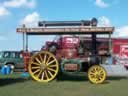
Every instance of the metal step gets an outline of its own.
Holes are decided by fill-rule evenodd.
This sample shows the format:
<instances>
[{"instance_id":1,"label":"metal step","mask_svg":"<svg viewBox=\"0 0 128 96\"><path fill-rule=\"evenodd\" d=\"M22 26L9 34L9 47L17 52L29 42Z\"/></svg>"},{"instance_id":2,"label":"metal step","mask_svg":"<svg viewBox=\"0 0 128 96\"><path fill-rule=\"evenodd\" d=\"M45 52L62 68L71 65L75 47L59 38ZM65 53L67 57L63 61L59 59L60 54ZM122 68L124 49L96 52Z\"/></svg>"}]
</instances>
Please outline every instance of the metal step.
<instances>
[{"instance_id":1,"label":"metal step","mask_svg":"<svg viewBox=\"0 0 128 96\"><path fill-rule=\"evenodd\" d=\"M124 66L124 65L119 64L121 65L111 65L107 64L109 65L101 64L101 67L102 65L105 69L107 73L107 76L123 76L128 77L128 71Z\"/></svg>"}]
</instances>

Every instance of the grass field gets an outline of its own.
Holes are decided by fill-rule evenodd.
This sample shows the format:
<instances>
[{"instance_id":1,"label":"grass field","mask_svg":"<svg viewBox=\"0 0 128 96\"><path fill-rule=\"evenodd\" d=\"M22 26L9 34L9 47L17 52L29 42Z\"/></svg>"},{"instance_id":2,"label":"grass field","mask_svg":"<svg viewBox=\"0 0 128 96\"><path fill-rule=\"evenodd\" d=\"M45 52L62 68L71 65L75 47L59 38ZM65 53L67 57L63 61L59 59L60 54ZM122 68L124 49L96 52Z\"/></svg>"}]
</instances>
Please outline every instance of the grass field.
<instances>
[{"instance_id":1,"label":"grass field","mask_svg":"<svg viewBox=\"0 0 128 96\"><path fill-rule=\"evenodd\" d=\"M88 81L86 76L84 75L86 74L64 74L62 77L61 76L59 81L54 80L54 81L47 83L39 83L34 81L30 79L28 79L21 77L20 73L16 73L18 74L9 75L11 76L6 76L0 75L0 96L128 96L128 78L121 78L117 77L109 78L108 79L104 84L97 84L99 85L92 84Z\"/></svg>"}]
</instances>

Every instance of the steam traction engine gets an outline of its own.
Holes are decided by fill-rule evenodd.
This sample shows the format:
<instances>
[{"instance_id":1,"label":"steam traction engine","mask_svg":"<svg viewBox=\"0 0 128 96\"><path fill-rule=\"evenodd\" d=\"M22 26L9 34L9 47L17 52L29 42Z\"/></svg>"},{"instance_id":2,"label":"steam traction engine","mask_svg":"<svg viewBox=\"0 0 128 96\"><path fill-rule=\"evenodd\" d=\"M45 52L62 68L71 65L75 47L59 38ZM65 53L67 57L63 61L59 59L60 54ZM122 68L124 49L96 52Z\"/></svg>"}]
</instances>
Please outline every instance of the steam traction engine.
<instances>
[{"instance_id":1,"label":"steam traction engine","mask_svg":"<svg viewBox=\"0 0 128 96\"><path fill-rule=\"evenodd\" d=\"M49 41L46 42L45 46L43 46L40 52L36 54L33 55L29 60L29 62L25 62L25 65L27 65L28 70L30 74L36 81L43 82L48 82L54 79L58 75L62 72L68 71L69 72L84 71L88 73L88 79L93 83L101 83L105 80L107 75L105 70L102 66L98 65L101 64L102 58L103 57L105 57L110 56L111 44L111 35L115 28L111 27L97 27L97 19L93 18L92 20L72 21L45 21L39 22L39 28L27 28L25 27L21 28L17 28L17 32L23 33L24 35L22 36L26 36L26 47L27 45L27 36L30 35L59 35L59 38L51 42ZM101 45L99 45L97 39L98 35L102 35L100 34L104 34L109 36L108 48L102 47L100 50ZM66 36L66 35L70 35L71 36ZM80 35L82 36L77 36Z\"/></svg>"}]
</instances>

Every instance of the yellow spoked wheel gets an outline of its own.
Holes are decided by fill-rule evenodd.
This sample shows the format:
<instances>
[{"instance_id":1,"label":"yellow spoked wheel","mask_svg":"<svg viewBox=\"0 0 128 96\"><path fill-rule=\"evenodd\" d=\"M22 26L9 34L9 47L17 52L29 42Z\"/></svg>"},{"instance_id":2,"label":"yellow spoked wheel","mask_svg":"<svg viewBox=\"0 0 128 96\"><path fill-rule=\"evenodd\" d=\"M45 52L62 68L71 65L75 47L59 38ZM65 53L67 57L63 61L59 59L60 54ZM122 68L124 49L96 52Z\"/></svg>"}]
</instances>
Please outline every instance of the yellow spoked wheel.
<instances>
[{"instance_id":1,"label":"yellow spoked wheel","mask_svg":"<svg viewBox=\"0 0 128 96\"><path fill-rule=\"evenodd\" d=\"M36 54L31 58L28 66L29 72L33 79L39 82L48 82L54 79L56 76L58 72L59 68L59 64L57 60L53 54L49 52L45 51L41 51L43 52L40 52Z\"/></svg>"},{"instance_id":2,"label":"yellow spoked wheel","mask_svg":"<svg viewBox=\"0 0 128 96\"><path fill-rule=\"evenodd\" d=\"M107 74L105 70L102 66L97 65L93 65L95 66L90 67L88 71L88 78L90 81L91 82L95 84L99 84L103 83L106 79Z\"/></svg>"}]
</instances>

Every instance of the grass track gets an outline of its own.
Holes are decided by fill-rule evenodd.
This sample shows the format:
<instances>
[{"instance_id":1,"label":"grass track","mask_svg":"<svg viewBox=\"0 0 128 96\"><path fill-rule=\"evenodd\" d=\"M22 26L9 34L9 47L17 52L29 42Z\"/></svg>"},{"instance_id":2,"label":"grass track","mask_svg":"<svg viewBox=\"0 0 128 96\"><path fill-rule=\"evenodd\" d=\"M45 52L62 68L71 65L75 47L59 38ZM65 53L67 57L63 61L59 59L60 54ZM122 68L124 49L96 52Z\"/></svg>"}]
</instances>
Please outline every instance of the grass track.
<instances>
[{"instance_id":1,"label":"grass track","mask_svg":"<svg viewBox=\"0 0 128 96\"><path fill-rule=\"evenodd\" d=\"M117 77L110 78L107 80L105 84L98 84L100 85L91 84L87 79L85 75L81 74L77 74L77 76L73 74L74 75L68 74L64 74L62 78L61 76L59 81L57 81L55 80L51 82L47 83L39 83L34 81L30 79L21 78L20 73L16 73L18 74L9 75L11 76L6 76L0 75L0 96L128 96L128 79L126 78L115 78Z\"/></svg>"}]
</instances>

